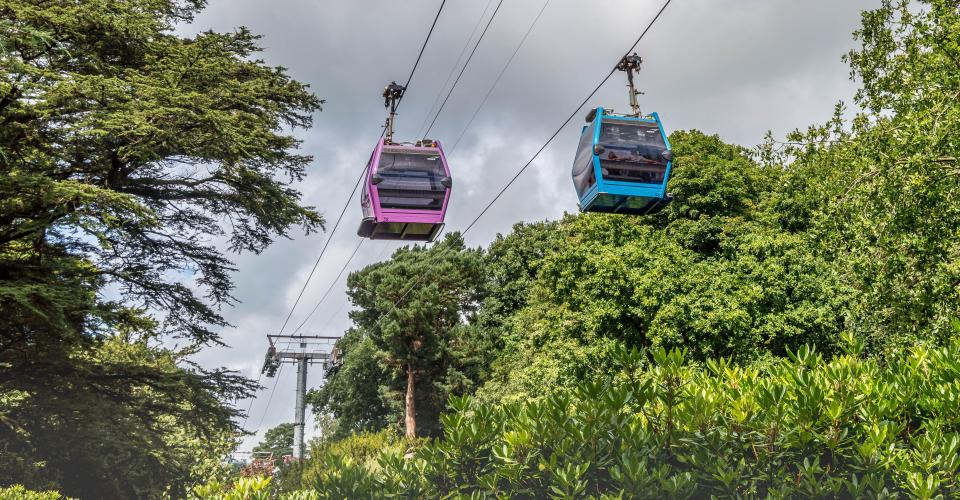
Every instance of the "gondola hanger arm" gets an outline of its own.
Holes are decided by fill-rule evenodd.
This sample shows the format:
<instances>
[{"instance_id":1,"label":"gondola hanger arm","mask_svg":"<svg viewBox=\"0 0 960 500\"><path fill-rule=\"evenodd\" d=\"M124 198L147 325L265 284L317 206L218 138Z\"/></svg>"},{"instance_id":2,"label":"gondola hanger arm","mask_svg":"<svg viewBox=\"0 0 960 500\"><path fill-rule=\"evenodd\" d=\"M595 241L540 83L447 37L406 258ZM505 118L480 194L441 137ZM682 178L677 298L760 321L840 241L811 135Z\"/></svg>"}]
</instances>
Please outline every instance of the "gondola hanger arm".
<instances>
[{"instance_id":1,"label":"gondola hanger arm","mask_svg":"<svg viewBox=\"0 0 960 500\"><path fill-rule=\"evenodd\" d=\"M393 80L384 88L383 95L385 108L389 108L389 113L385 125L385 143L392 143L397 105L402 98L406 88L402 85L398 84Z\"/></svg>"},{"instance_id":2,"label":"gondola hanger arm","mask_svg":"<svg viewBox=\"0 0 960 500\"><path fill-rule=\"evenodd\" d=\"M616 69L627 73L628 82L627 86L628 88L630 105L632 110L632 116L640 117L641 111L638 103L637 96L643 94L643 92L636 90L634 80L634 72L639 72L642 62L642 58L634 53L625 57L617 64Z\"/></svg>"}]
</instances>

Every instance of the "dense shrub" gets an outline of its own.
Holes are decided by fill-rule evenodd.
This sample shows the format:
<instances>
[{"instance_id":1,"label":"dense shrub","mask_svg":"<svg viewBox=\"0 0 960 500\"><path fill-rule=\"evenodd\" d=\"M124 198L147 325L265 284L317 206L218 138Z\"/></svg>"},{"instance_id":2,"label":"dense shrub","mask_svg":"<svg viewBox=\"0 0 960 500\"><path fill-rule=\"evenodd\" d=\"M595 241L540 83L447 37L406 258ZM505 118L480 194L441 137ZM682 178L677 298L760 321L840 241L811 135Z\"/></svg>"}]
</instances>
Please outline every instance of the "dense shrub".
<instances>
[{"instance_id":1,"label":"dense shrub","mask_svg":"<svg viewBox=\"0 0 960 500\"><path fill-rule=\"evenodd\" d=\"M244 477L231 484L215 481L209 483L204 485L194 487L192 491L193 497L204 500L265 500L271 498L271 484L272 478L268 477Z\"/></svg>"},{"instance_id":2,"label":"dense shrub","mask_svg":"<svg viewBox=\"0 0 960 500\"><path fill-rule=\"evenodd\" d=\"M403 455L417 446L418 441L402 438L391 430L385 430L375 433L358 433L341 440L323 443L316 443L311 449L311 458L303 467L301 484L329 498L352 498L377 489L375 478L382 473L380 457L384 455Z\"/></svg>"},{"instance_id":3,"label":"dense shrub","mask_svg":"<svg viewBox=\"0 0 960 500\"><path fill-rule=\"evenodd\" d=\"M0 500L59 500L63 498L57 491L38 491L28 490L21 485L15 485L10 487L0 487Z\"/></svg>"},{"instance_id":4,"label":"dense shrub","mask_svg":"<svg viewBox=\"0 0 960 500\"><path fill-rule=\"evenodd\" d=\"M377 464L342 457L327 470L338 472L315 478L315 492L322 497L361 497L393 495L430 498L487 495L519 497L636 497L643 498L728 496L817 497L956 497L960 492L960 341L946 347L916 347L889 361L864 357L851 336L847 353L829 360L807 347L784 359L774 359L757 366L739 366L723 360L697 365L686 364L683 351L652 350L647 368L624 372L627 380L579 383L569 394L554 394L542 400L495 406L464 398L452 400L453 411L443 416L444 436L406 455L399 447L382 453ZM626 363L642 366L639 352L622 355Z\"/></svg>"}]
</instances>

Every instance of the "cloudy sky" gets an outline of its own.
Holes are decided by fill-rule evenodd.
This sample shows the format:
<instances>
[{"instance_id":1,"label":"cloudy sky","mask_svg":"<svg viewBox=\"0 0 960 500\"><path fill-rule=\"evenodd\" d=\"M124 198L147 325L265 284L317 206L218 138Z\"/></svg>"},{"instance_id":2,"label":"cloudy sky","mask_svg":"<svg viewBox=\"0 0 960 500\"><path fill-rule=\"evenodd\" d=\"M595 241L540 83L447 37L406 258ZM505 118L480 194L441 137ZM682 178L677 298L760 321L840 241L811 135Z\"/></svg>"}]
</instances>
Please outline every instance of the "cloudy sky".
<instances>
[{"instance_id":1,"label":"cloudy sky","mask_svg":"<svg viewBox=\"0 0 960 500\"><path fill-rule=\"evenodd\" d=\"M307 204L316 206L328 219L328 232L278 242L260 255L236 255L236 297L242 302L224 314L235 327L222 333L229 348L208 349L196 358L206 366L228 366L256 379L266 346L265 334L279 331L379 135L384 116L381 89L390 81L406 79L441 0L209 0L209 7L182 34L211 29L224 32L243 25L262 35L265 62L283 67L327 101L312 129L296 132L315 161L300 188ZM827 120L837 100L851 101L855 87L840 56L855 46L851 36L862 10L874 7L880 0L675 0L639 45L638 51L645 61L639 80L643 111L658 111L668 131L694 128L746 146L756 146L769 129L779 138L791 130ZM444 143L455 183L447 218L447 230L462 229L529 158L613 66L660 7L662 0L550 0L531 34L469 129L463 129L546 0L505 0L430 135ZM577 208L569 173L581 122L573 121L467 235L469 245L484 245L517 222L554 219ZM499 0L449 0L404 100L397 125L397 140L411 140L422 134L431 111L462 54L469 51ZM302 322L358 245L359 204L353 200L286 331ZM294 369L287 365L253 403L248 427L259 432L293 419ZM302 334L337 335L349 324L343 278L302 330ZM588 105L628 109L623 75L615 75ZM397 243L370 241L364 243L348 269L355 269L388 256ZM315 387L323 382L318 366L310 374L308 386ZM450 149L462 133L464 137L455 150ZM258 438L250 438L242 449L248 449Z\"/></svg>"}]
</instances>

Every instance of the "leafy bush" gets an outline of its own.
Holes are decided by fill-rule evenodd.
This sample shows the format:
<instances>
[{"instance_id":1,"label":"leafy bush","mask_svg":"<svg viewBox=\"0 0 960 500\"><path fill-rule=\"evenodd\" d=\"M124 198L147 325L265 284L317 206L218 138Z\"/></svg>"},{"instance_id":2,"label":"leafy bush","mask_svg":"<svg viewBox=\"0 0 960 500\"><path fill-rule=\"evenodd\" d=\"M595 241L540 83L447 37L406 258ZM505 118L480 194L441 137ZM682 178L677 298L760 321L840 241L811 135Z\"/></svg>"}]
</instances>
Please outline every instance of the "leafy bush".
<instances>
[{"instance_id":1,"label":"leafy bush","mask_svg":"<svg viewBox=\"0 0 960 500\"><path fill-rule=\"evenodd\" d=\"M203 500L266 500L272 497L271 484L272 477L244 477L231 484L215 481L193 488L192 492L195 498Z\"/></svg>"},{"instance_id":2,"label":"leafy bush","mask_svg":"<svg viewBox=\"0 0 960 500\"><path fill-rule=\"evenodd\" d=\"M417 442L399 437L394 431L384 430L376 433L359 433L337 441L318 444L312 447L311 458L304 466L301 482L303 486L312 488L325 497L338 498L353 498L377 490L375 478L382 473L380 457L384 455L395 455L402 456L407 450L416 446Z\"/></svg>"},{"instance_id":3,"label":"leafy bush","mask_svg":"<svg viewBox=\"0 0 960 500\"><path fill-rule=\"evenodd\" d=\"M365 451L361 460L331 453L319 463L327 468L311 480L320 497L364 497L390 495L433 497L488 495L519 497L620 497L642 498L727 496L924 498L957 497L960 487L960 340L947 347L916 347L889 361L862 357L861 347L850 335L847 352L829 360L805 346L786 359L767 360L763 365L739 366L724 360L709 360L702 367L686 364L684 351L652 349L648 368L631 374L629 382L597 381L578 384L570 394L558 393L541 400L495 406L464 398L452 399L453 412L443 415L444 438L424 444L405 458L401 447L388 446L374 466ZM346 449L369 449L357 443L373 439L368 435L351 445L343 444ZM635 366L641 365L639 352L625 356Z\"/></svg>"},{"instance_id":4,"label":"leafy bush","mask_svg":"<svg viewBox=\"0 0 960 500\"><path fill-rule=\"evenodd\" d=\"M57 491L36 491L28 490L21 485L14 485L10 487L0 487L0 500L59 500L63 498Z\"/></svg>"}]
</instances>

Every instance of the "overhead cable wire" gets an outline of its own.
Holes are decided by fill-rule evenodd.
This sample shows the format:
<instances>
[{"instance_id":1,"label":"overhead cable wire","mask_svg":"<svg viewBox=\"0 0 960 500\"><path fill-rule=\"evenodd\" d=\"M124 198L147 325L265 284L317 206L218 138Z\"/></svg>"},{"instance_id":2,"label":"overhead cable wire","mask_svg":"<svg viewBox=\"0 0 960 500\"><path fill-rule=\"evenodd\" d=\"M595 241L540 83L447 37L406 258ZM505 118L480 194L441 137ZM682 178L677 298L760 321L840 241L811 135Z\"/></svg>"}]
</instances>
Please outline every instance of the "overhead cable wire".
<instances>
[{"instance_id":1,"label":"overhead cable wire","mask_svg":"<svg viewBox=\"0 0 960 500\"><path fill-rule=\"evenodd\" d=\"M433 118L429 126L423 135L428 136L441 112L445 106L460 80L477 50L480 44L496 16L504 0L500 0L476 42L471 52L454 82Z\"/></svg>"},{"instance_id":2,"label":"overhead cable wire","mask_svg":"<svg viewBox=\"0 0 960 500\"><path fill-rule=\"evenodd\" d=\"M284 365L281 363L275 375L274 382L259 422L257 428L261 428L264 422L277 387L279 383L280 376Z\"/></svg>"},{"instance_id":3,"label":"overhead cable wire","mask_svg":"<svg viewBox=\"0 0 960 500\"><path fill-rule=\"evenodd\" d=\"M350 263L357 254L366 239L361 238L348 259L340 269L339 272L314 307L296 328L293 333L294 336L299 332L325 301L333 289L345 272Z\"/></svg>"},{"instance_id":4,"label":"overhead cable wire","mask_svg":"<svg viewBox=\"0 0 960 500\"><path fill-rule=\"evenodd\" d=\"M286 327L291 317L315 273L344 216L347 209L360 184L359 179L350 194L338 217L334 226L330 234L326 240L312 268L293 305L288 313L278 334L282 334Z\"/></svg>"},{"instance_id":5,"label":"overhead cable wire","mask_svg":"<svg viewBox=\"0 0 960 500\"><path fill-rule=\"evenodd\" d=\"M551 0L546 0L536 16L531 23L520 41L510 57L502 68L491 86L479 104L449 151L448 156L452 155L479 113L493 92L511 64L521 49L541 17Z\"/></svg>"},{"instance_id":6,"label":"overhead cable wire","mask_svg":"<svg viewBox=\"0 0 960 500\"><path fill-rule=\"evenodd\" d=\"M247 408L244 413L244 419L240 427L241 431L244 432L246 431L246 425L249 419L253 403L257 399L255 395L251 395ZM258 391L260 387L259 385L262 378L263 372L261 371L256 380L255 384L257 387Z\"/></svg>"},{"instance_id":7,"label":"overhead cable wire","mask_svg":"<svg viewBox=\"0 0 960 500\"><path fill-rule=\"evenodd\" d=\"M501 189L498 193L483 209L480 213L460 234L464 235L470 231L479 220L498 200L506 191L560 133L610 78L617 70L615 65L610 71L590 93L563 122L557 129L538 150L513 176ZM657 13L626 52L619 58L618 62L631 53L645 36L660 17L672 0L666 0ZM415 288L422 282L426 274L421 274L416 281L407 288L385 313L382 312L374 326L379 326L385 317L399 306L400 302Z\"/></svg>"},{"instance_id":8,"label":"overhead cable wire","mask_svg":"<svg viewBox=\"0 0 960 500\"><path fill-rule=\"evenodd\" d=\"M446 2L446 0L442 0L440 7L439 7L426 37L421 47L416 60L406 81L403 87L408 87L418 67L428 43L433 33ZM402 101L402 95L398 102L398 107L400 101Z\"/></svg>"},{"instance_id":9,"label":"overhead cable wire","mask_svg":"<svg viewBox=\"0 0 960 500\"><path fill-rule=\"evenodd\" d=\"M464 42L462 49L455 62L451 67L449 71L446 79L441 87L438 91L434 101L429 110L425 115L423 121L418 129L418 136L422 138L425 129L429 120L440 101L444 91L452 78L461 61L466 53L472 39L479 28L494 0L489 0L478 18L470 34Z\"/></svg>"},{"instance_id":10,"label":"overhead cable wire","mask_svg":"<svg viewBox=\"0 0 960 500\"><path fill-rule=\"evenodd\" d=\"M318 330L320 332L327 332L332 324L333 318L338 317L349 304L349 300L344 300L336 311L332 314L327 316L326 320ZM378 262L382 261L386 253L391 248L391 244L385 244L373 262Z\"/></svg>"}]
</instances>

